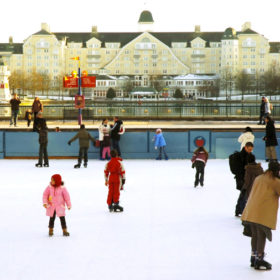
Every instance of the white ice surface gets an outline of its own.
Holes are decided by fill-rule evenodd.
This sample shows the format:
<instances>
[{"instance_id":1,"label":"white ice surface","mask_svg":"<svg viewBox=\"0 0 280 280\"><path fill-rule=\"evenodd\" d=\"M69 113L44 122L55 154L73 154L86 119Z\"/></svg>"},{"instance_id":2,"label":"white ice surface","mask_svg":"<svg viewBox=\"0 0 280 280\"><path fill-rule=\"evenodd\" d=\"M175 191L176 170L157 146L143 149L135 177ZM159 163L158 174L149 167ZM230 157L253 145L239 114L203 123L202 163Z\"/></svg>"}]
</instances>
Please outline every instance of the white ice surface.
<instances>
[{"instance_id":1,"label":"white ice surface","mask_svg":"<svg viewBox=\"0 0 280 280\"><path fill-rule=\"evenodd\" d=\"M109 213L106 206L107 189L104 185L103 170L105 163L97 160L91 160L87 169L73 170L74 160L50 160L50 168L34 168L35 160L0 160L1 181L0 186L0 280L7 280L132 280L183 280L210 279L237 280L280 279L280 241L279 230L273 232L273 243L268 242L266 249L268 254L267 259L274 266L271 272L259 272L249 267L250 249L250 239L242 235L242 227L238 218L234 217L234 209L238 193L235 189L235 184L226 160L210 160L206 167L205 187L193 188L194 171L190 166L190 161L182 160L157 161L151 160L125 160L124 164L127 172L127 183L121 195L121 204L124 208L124 213ZM56 220L54 238L48 238L48 218L42 205L42 194L53 173L60 173L70 193L73 207L66 215L70 238L62 237L59 219Z\"/></svg>"}]
</instances>

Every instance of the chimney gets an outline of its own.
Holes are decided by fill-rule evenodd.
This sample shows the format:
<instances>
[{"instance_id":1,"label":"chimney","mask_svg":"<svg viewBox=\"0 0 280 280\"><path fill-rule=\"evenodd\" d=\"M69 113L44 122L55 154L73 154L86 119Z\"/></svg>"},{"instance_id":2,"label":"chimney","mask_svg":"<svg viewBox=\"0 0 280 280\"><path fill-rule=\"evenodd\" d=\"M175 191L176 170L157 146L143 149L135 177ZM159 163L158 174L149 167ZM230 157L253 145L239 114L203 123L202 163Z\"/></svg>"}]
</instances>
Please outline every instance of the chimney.
<instances>
[{"instance_id":1,"label":"chimney","mask_svg":"<svg viewBox=\"0 0 280 280\"><path fill-rule=\"evenodd\" d=\"M242 26L242 32L243 32L248 29L251 29L251 22L245 22Z\"/></svg>"},{"instance_id":2,"label":"chimney","mask_svg":"<svg viewBox=\"0 0 280 280\"><path fill-rule=\"evenodd\" d=\"M200 27L200 25L195 25L195 33L200 33L201 32Z\"/></svg>"},{"instance_id":3,"label":"chimney","mask_svg":"<svg viewBox=\"0 0 280 280\"><path fill-rule=\"evenodd\" d=\"M48 24L46 23L41 23L41 29L46 31L49 32L50 32L50 29Z\"/></svg>"},{"instance_id":4,"label":"chimney","mask_svg":"<svg viewBox=\"0 0 280 280\"><path fill-rule=\"evenodd\" d=\"M98 29L97 26L92 26L92 31L90 31L94 34L97 34L98 33Z\"/></svg>"},{"instance_id":5,"label":"chimney","mask_svg":"<svg viewBox=\"0 0 280 280\"><path fill-rule=\"evenodd\" d=\"M13 43L13 37L11 35L9 38L9 44L12 45Z\"/></svg>"}]
</instances>

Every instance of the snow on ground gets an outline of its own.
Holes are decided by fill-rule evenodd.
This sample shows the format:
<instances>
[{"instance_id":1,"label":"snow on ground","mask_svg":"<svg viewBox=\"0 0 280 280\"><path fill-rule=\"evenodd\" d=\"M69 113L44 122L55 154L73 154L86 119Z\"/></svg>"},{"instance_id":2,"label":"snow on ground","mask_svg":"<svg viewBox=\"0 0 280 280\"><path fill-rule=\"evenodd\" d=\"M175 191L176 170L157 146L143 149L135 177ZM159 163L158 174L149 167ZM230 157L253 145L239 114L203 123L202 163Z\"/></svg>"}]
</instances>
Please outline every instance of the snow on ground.
<instances>
[{"instance_id":1,"label":"snow on ground","mask_svg":"<svg viewBox=\"0 0 280 280\"><path fill-rule=\"evenodd\" d=\"M76 162L72 160L50 160L50 168L34 168L35 160L0 160L1 179L0 190L0 211L1 215L0 230L0 280L65 280L93 280L180 280L213 279L217 280L246 279L279 279L280 271L280 241L279 230L273 232L273 243L267 242L267 260L273 264L273 270L269 272L259 272L249 267L250 249L250 239L242 235L242 227L238 218L234 217L234 209L238 193L235 189L235 184L226 160L210 160L206 168L205 187L193 188L194 171L190 166L190 161L182 160L157 161L151 160L124 160L127 173L127 183L121 195L121 204L124 208L124 213L109 213L106 204L107 189L104 185L103 170L105 162L91 160L87 169L76 170L72 168ZM56 221L54 237L48 238L48 218L42 205L42 194L54 172L61 174L70 193L73 206L66 216L70 237L63 237L58 218Z\"/></svg>"}]
</instances>

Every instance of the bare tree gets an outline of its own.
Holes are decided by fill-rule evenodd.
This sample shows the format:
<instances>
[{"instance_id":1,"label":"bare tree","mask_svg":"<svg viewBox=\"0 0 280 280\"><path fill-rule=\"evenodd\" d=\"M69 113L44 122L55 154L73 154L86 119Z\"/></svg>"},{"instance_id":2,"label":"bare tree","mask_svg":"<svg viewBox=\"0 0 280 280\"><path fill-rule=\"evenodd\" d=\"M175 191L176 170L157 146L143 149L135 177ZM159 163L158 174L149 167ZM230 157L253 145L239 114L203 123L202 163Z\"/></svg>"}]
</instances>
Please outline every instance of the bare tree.
<instances>
[{"instance_id":1,"label":"bare tree","mask_svg":"<svg viewBox=\"0 0 280 280\"><path fill-rule=\"evenodd\" d=\"M280 75L278 67L275 65L271 65L269 69L264 73L264 84L265 90L270 96L273 95L277 94L278 89L279 91L280 85Z\"/></svg>"},{"instance_id":2,"label":"bare tree","mask_svg":"<svg viewBox=\"0 0 280 280\"><path fill-rule=\"evenodd\" d=\"M235 81L236 89L240 90L242 95L242 102L244 99L244 95L250 88L252 84L252 76L245 71L246 70L242 70L237 73Z\"/></svg>"},{"instance_id":3,"label":"bare tree","mask_svg":"<svg viewBox=\"0 0 280 280\"><path fill-rule=\"evenodd\" d=\"M130 92L131 92L134 87L132 81L130 80L126 80L123 86L124 96L127 97L128 97Z\"/></svg>"},{"instance_id":4,"label":"bare tree","mask_svg":"<svg viewBox=\"0 0 280 280\"><path fill-rule=\"evenodd\" d=\"M163 81L161 76L153 75L154 76L150 76L150 84L157 92L161 92L165 86L165 85L164 81Z\"/></svg>"},{"instance_id":5,"label":"bare tree","mask_svg":"<svg viewBox=\"0 0 280 280\"><path fill-rule=\"evenodd\" d=\"M234 84L235 78L233 74L232 69L228 67L224 67L221 72L220 84L220 88L224 90L226 93L226 100L230 99L231 97L232 91L234 87ZM229 92L229 97L228 95Z\"/></svg>"},{"instance_id":6,"label":"bare tree","mask_svg":"<svg viewBox=\"0 0 280 280\"><path fill-rule=\"evenodd\" d=\"M16 90L20 89L24 96L24 93L27 88L27 75L24 73L26 72L18 71L13 71L9 77L9 86L12 92L15 93L16 91Z\"/></svg>"}]
</instances>

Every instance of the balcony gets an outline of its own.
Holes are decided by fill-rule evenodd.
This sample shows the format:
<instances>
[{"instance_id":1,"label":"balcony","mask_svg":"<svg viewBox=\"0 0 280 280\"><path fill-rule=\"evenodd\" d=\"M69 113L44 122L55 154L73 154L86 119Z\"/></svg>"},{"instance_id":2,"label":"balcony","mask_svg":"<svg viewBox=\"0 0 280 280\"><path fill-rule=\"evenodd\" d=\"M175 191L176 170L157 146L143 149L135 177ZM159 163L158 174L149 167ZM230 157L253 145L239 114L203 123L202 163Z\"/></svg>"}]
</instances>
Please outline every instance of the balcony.
<instances>
[{"instance_id":1,"label":"balcony","mask_svg":"<svg viewBox=\"0 0 280 280\"><path fill-rule=\"evenodd\" d=\"M192 54L191 57L194 58L205 58L205 54Z\"/></svg>"}]
</instances>

